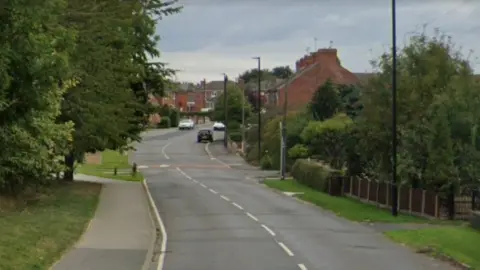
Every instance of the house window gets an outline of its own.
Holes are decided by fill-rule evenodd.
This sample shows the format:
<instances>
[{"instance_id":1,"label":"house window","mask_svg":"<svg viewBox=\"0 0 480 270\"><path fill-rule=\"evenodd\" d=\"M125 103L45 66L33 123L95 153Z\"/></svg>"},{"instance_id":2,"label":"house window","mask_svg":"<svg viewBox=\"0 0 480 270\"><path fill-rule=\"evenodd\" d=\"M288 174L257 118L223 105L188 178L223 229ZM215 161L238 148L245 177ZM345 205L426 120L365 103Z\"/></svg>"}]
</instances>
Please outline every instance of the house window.
<instances>
[{"instance_id":1,"label":"house window","mask_svg":"<svg viewBox=\"0 0 480 270\"><path fill-rule=\"evenodd\" d=\"M188 97L188 102L195 102L195 95L193 94L189 94Z\"/></svg>"}]
</instances>

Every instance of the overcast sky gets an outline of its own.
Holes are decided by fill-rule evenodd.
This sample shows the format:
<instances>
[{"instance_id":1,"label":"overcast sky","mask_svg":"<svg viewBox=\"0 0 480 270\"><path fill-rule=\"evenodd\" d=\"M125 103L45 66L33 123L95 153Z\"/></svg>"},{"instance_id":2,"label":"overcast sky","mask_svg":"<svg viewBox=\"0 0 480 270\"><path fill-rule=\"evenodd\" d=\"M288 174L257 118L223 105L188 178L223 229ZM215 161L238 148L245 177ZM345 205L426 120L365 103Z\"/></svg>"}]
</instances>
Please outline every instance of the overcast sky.
<instances>
[{"instance_id":1,"label":"overcast sky","mask_svg":"<svg viewBox=\"0 0 480 270\"><path fill-rule=\"evenodd\" d=\"M166 18L158 23L157 32L161 37L159 48L162 54L160 60L169 63L170 67L178 70L177 79L183 81L217 80L222 78L222 73L226 73L231 77L236 77L245 70L256 67L256 61L250 57L262 56L262 66L266 68L282 65L289 65L294 68L295 61L302 57L307 51L329 46L331 41L338 50L342 65L353 72L364 72L370 70L369 60L378 56L391 45L391 13L389 0L179 0L184 7L182 13ZM463 51L467 55L470 49L476 51L471 58L472 65L480 72L480 32L480 0L397 0L398 45L404 44L411 32L421 32L424 24L429 24L427 29L431 34L434 28L439 27L441 31L453 37L454 42L463 47Z\"/></svg>"}]
</instances>

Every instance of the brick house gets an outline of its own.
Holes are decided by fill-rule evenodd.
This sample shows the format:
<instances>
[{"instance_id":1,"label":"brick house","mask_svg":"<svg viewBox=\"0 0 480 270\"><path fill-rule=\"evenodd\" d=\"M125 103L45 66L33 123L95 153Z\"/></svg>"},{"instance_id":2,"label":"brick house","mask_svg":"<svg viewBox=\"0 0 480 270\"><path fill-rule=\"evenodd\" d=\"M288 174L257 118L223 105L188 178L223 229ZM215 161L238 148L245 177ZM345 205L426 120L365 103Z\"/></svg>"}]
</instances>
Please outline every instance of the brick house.
<instances>
[{"instance_id":1,"label":"brick house","mask_svg":"<svg viewBox=\"0 0 480 270\"><path fill-rule=\"evenodd\" d=\"M316 90L329 79L338 84L357 84L361 81L355 74L342 67L338 58L336 49L330 48L326 49L320 49L313 53L306 55L296 62L296 72L287 80L283 81L279 84L266 90L268 96L268 100L275 103L279 106L283 106L285 97L285 89L287 85L287 81L289 81L288 88L288 108L291 110L301 109L310 102Z\"/></svg>"}]
</instances>

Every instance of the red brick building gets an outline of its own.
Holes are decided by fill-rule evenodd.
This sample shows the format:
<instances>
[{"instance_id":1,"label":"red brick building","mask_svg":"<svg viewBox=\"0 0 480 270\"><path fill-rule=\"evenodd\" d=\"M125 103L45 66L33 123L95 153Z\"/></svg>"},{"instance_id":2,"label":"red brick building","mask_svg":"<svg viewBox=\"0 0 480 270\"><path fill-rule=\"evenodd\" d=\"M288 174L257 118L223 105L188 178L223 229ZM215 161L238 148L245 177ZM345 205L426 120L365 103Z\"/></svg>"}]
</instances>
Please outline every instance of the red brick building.
<instances>
[{"instance_id":1,"label":"red brick building","mask_svg":"<svg viewBox=\"0 0 480 270\"><path fill-rule=\"evenodd\" d=\"M355 84L359 83L359 78L353 73L342 67L338 58L336 49L329 48L327 49L320 49L315 52L305 56L296 62L296 72L288 81L288 108L291 110L301 109L310 102L316 90L329 79L338 84ZM284 105L285 89L287 86L287 80L275 87L267 90L269 103L275 103L280 106Z\"/></svg>"}]
</instances>

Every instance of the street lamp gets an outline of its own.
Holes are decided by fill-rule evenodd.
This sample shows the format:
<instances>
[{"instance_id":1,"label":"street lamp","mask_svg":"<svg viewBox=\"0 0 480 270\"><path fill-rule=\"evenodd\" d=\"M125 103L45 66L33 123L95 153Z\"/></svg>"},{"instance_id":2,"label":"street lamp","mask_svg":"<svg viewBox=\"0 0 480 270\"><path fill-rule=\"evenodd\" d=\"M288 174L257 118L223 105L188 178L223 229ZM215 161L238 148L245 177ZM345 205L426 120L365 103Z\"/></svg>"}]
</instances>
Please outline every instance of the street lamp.
<instances>
[{"instance_id":1,"label":"street lamp","mask_svg":"<svg viewBox=\"0 0 480 270\"><path fill-rule=\"evenodd\" d=\"M395 0L391 0L391 8L392 16L391 14L392 24L392 72L391 76L392 90L392 182L391 186L392 200L392 207L391 211L393 216L398 216L398 198L397 175L397 102L396 98L397 86L397 79L396 75L397 71L397 60L396 37L396 5Z\"/></svg>"},{"instance_id":2,"label":"street lamp","mask_svg":"<svg viewBox=\"0 0 480 270\"><path fill-rule=\"evenodd\" d=\"M288 90L290 82L290 76L286 81L284 89L284 103L282 124L281 129L282 127L281 134L282 140L281 145L282 149L281 154L282 152L281 161L281 179L285 181L286 174L287 146L287 136L286 123L288 107Z\"/></svg>"},{"instance_id":3,"label":"street lamp","mask_svg":"<svg viewBox=\"0 0 480 270\"><path fill-rule=\"evenodd\" d=\"M228 134L227 136L228 130L228 115L227 96L227 86L228 78L226 74L224 73L222 73L224 77L224 87L223 91L224 103L224 123L225 127L224 138L224 146L227 147L228 145L228 140L227 142Z\"/></svg>"},{"instance_id":4,"label":"street lamp","mask_svg":"<svg viewBox=\"0 0 480 270\"><path fill-rule=\"evenodd\" d=\"M256 59L258 63L258 96L257 100L258 118L258 156L259 160L260 160L262 156L261 151L261 57L254 57L251 59Z\"/></svg>"}]
</instances>

